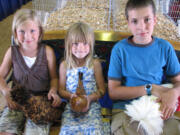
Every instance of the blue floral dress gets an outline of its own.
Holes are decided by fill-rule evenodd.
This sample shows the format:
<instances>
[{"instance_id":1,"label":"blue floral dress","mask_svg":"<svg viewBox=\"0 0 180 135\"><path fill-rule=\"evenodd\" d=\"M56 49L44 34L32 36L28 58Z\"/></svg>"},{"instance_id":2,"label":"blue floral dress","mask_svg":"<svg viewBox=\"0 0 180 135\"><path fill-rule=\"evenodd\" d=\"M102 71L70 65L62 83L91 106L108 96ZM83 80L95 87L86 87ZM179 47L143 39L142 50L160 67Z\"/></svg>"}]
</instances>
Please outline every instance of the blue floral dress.
<instances>
[{"instance_id":1,"label":"blue floral dress","mask_svg":"<svg viewBox=\"0 0 180 135\"><path fill-rule=\"evenodd\" d=\"M101 116L100 105L98 101L96 102L92 102L89 108L89 111L85 113L81 114L78 114L72 111L71 112L70 104L68 103L62 116L62 122L60 131L59 135L104 135L102 118ZM72 93L75 93L78 83L78 73L81 72L83 73L83 84L87 95L89 95L97 90L95 78L94 74L94 70L86 67L80 67L68 70L67 69L66 80L67 78L66 85L66 89Z\"/></svg>"}]
</instances>

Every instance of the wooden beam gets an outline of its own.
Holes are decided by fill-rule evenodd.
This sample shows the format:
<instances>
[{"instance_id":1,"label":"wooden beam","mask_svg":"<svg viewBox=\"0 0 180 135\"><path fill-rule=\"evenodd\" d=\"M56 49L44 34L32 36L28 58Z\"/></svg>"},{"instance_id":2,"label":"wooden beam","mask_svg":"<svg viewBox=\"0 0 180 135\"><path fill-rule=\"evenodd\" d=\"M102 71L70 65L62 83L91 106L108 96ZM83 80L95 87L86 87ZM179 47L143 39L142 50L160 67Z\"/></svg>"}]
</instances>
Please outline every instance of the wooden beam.
<instances>
[{"instance_id":1,"label":"wooden beam","mask_svg":"<svg viewBox=\"0 0 180 135\"><path fill-rule=\"evenodd\" d=\"M126 38L132 34L130 33L121 32L107 31L95 31L95 40L100 41L109 41L116 42L125 38ZM59 39L64 39L66 34L66 30L60 30L58 31L49 31L45 32L44 36L44 40ZM180 41L167 40L173 45L173 46L175 50L179 50L180 52Z\"/></svg>"}]
</instances>

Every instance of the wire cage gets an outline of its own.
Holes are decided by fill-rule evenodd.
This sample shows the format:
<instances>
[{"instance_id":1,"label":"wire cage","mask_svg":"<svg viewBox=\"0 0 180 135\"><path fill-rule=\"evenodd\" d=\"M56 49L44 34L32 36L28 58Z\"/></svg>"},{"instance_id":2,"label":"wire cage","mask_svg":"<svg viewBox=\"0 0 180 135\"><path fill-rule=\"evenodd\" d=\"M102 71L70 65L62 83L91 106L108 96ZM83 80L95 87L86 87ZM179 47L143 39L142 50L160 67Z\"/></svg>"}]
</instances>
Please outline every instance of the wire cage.
<instances>
[{"instance_id":1,"label":"wire cage","mask_svg":"<svg viewBox=\"0 0 180 135\"><path fill-rule=\"evenodd\" d=\"M41 20L43 25L45 25L47 21L47 19L50 13L58 8L61 4L61 0L32 0L32 5L34 10L36 10Z\"/></svg>"},{"instance_id":2,"label":"wire cage","mask_svg":"<svg viewBox=\"0 0 180 135\"><path fill-rule=\"evenodd\" d=\"M156 6L157 12L156 17L157 15L157 23L155 26L154 32L153 35L169 40L180 41L180 37L178 31L177 20L179 20L180 18L180 0L154 0ZM113 25L113 30L115 31L126 32L130 32L128 29L127 21L125 15L125 6L128 0L113 0L112 3L112 7Z\"/></svg>"},{"instance_id":3,"label":"wire cage","mask_svg":"<svg viewBox=\"0 0 180 135\"><path fill-rule=\"evenodd\" d=\"M44 25L45 31L58 30L67 30L71 24L72 24L79 21L84 22L88 24L94 28L94 30L103 30L107 31L109 28L110 16L109 18L111 4L110 0L50 0L33 0L33 8L36 10L40 11L40 16L42 16L43 23Z\"/></svg>"},{"instance_id":4,"label":"wire cage","mask_svg":"<svg viewBox=\"0 0 180 135\"><path fill-rule=\"evenodd\" d=\"M79 21L84 22L88 24L96 30L126 32L130 32L128 29L127 22L125 16L124 9L125 11L125 6L128 0L32 0L33 8L38 11L44 26L45 31L58 30L67 30L71 24ZM180 41L180 35L178 32L178 20L180 20L180 0L154 0L156 6L157 12L157 19L158 21L155 27L154 35L162 38L171 40Z\"/></svg>"},{"instance_id":5,"label":"wire cage","mask_svg":"<svg viewBox=\"0 0 180 135\"><path fill-rule=\"evenodd\" d=\"M180 20L180 0L169 0L169 2L168 7L167 12L168 10L167 15L171 17L176 24L177 24L177 21Z\"/></svg>"}]
</instances>

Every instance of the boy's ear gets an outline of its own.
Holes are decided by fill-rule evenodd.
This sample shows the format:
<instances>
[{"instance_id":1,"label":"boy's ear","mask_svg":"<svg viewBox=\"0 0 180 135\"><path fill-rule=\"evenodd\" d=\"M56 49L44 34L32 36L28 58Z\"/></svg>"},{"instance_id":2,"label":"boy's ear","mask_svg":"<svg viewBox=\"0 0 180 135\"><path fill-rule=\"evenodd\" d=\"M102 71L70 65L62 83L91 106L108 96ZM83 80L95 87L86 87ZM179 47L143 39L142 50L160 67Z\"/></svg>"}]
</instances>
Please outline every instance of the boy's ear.
<instances>
[{"instance_id":1,"label":"boy's ear","mask_svg":"<svg viewBox=\"0 0 180 135\"><path fill-rule=\"evenodd\" d=\"M154 26L157 22L157 16L155 14L154 19Z\"/></svg>"},{"instance_id":2,"label":"boy's ear","mask_svg":"<svg viewBox=\"0 0 180 135\"><path fill-rule=\"evenodd\" d=\"M127 28L129 29L127 30L131 32L129 24L129 20L127 19L126 18L126 22L128 26Z\"/></svg>"}]
</instances>

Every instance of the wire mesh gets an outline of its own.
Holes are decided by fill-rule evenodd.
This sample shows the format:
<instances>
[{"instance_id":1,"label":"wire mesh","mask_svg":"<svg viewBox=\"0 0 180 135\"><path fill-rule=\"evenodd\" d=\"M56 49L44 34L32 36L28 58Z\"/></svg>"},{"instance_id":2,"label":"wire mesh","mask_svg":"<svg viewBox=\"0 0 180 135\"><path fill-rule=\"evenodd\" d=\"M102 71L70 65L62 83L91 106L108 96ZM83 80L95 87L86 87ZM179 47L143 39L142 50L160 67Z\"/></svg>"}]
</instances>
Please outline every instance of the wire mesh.
<instances>
[{"instance_id":1,"label":"wire mesh","mask_svg":"<svg viewBox=\"0 0 180 135\"><path fill-rule=\"evenodd\" d=\"M171 17L173 21L177 24L177 21L180 20L180 0L170 0L170 2L168 8L168 13L167 14Z\"/></svg>"},{"instance_id":2,"label":"wire mesh","mask_svg":"<svg viewBox=\"0 0 180 135\"><path fill-rule=\"evenodd\" d=\"M50 13L55 10L59 7L61 6L61 1L63 0L32 0L32 5L34 10L36 10L41 20L43 25L45 25L47 21L47 19Z\"/></svg>"},{"instance_id":3,"label":"wire mesh","mask_svg":"<svg viewBox=\"0 0 180 135\"><path fill-rule=\"evenodd\" d=\"M66 30L69 26L75 22L80 21L87 23L91 26L96 30L109 30L125 32L129 32L126 19L124 14L124 10L127 0L32 0L33 8L38 11L46 31L51 30ZM180 0L154 0L157 10L157 14L158 22L154 31L155 35L163 38L167 38L171 40L180 40L180 38L178 35L178 30L177 23L180 18Z\"/></svg>"},{"instance_id":4,"label":"wire mesh","mask_svg":"<svg viewBox=\"0 0 180 135\"><path fill-rule=\"evenodd\" d=\"M39 11L39 14L44 18L42 18L45 30L66 30L72 24L79 21L84 22L90 25L96 30L108 30L109 26L110 19L109 14L110 16L110 8L111 0L33 0L33 7L34 9Z\"/></svg>"},{"instance_id":5,"label":"wire mesh","mask_svg":"<svg viewBox=\"0 0 180 135\"><path fill-rule=\"evenodd\" d=\"M61 2L61 0L32 0L33 9L40 11L43 11L50 12L54 10L59 6L60 6Z\"/></svg>"}]
</instances>

